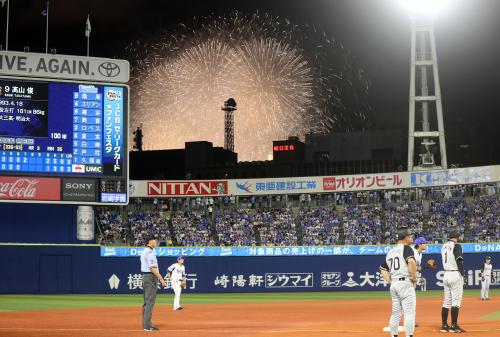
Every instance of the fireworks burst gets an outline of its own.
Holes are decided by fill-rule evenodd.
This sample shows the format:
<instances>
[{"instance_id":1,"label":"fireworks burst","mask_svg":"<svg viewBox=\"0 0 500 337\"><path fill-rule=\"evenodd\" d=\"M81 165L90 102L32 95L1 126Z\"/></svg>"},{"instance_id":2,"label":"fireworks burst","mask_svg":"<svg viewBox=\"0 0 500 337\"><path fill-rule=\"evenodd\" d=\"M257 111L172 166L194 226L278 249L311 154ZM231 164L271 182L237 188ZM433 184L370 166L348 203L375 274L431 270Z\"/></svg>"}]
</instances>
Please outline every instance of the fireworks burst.
<instances>
[{"instance_id":1,"label":"fireworks burst","mask_svg":"<svg viewBox=\"0 0 500 337\"><path fill-rule=\"evenodd\" d=\"M369 108L366 104L368 82L364 79L362 70L352 65L352 58L342 46L313 28L292 25L289 21L257 13L247 17L235 12L225 17L210 17L195 21L190 25L180 25L173 33L165 32L154 42L137 42L128 47L133 60L132 103L131 126L143 125L146 144L154 144L154 148L183 148L185 141L209 140L219 147L223 144L223 114L220 110L222 103L230 97L234 97L238 103L238 110L235 114L235 148L240 160L267 160L272 152L272 140L278 140L292 134L301 137L310 132L322 133L332 130L347 130L365 125L365 116Z\"/></svg>"}]
</instances>

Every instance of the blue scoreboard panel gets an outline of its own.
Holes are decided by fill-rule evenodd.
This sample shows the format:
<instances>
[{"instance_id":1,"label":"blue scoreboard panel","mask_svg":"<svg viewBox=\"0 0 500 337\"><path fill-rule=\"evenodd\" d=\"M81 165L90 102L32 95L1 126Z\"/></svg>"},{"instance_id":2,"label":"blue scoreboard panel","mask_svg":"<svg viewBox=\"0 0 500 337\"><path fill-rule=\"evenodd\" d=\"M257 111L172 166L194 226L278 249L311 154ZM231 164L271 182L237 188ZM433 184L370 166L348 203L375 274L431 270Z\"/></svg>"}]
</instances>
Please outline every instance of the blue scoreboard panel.
<instances>
[{"instance_id":1,"label":"blue scoreboard panel","mask_svg":"<svg viewBox=\"0 0 500 337\"><path fill-rule=\"evenodd\" d=\"M128 87L123 85L62 82L8 79L2 78L0 82L0 199L15 200L20 196L12 192L10 197L6 191L12 182L12 176L23 177L60 178L60 201L98 203L127 203L128 151L127 147L128 121ZM84 184L90 186L90 191L84 191ZM6 199L1 194L7 194ZM10 177L5 181L1 180Z\"/></svg>"}]
</instances>

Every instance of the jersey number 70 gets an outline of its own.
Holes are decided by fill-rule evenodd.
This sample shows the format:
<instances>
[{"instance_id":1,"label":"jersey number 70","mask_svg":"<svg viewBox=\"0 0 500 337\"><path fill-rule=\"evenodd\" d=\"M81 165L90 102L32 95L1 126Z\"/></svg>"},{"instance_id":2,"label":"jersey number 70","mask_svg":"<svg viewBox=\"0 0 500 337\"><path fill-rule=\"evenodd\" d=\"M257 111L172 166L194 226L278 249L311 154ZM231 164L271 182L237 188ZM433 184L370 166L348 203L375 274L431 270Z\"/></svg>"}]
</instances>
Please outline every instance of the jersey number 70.
<instances>
[{"instance_id":1,"label":"jersey number 70","mask_svg":"<svg viewBox=\"0 0 500 337\"><path fill-rule=\"evenodd\" d=\"M399 257L393 257L395 258L390 258L388 259L390 264L390 270L399 270L400 268L400 261Z\"/></svg>"}]
</instances>

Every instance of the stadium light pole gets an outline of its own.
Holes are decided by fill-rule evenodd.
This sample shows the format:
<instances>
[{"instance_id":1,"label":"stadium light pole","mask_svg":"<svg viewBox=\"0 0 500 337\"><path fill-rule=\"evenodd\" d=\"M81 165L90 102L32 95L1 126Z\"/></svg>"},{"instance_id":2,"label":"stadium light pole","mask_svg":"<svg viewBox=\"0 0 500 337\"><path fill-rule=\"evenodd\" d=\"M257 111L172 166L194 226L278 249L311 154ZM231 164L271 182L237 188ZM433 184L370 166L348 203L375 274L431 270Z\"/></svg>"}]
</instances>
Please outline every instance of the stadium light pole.
<instances>
[{"instance_id":1,"label":"stadium light pole","mask_svg":"<svg viewBox=\"0 0 500 337\"><path fill-rule=\"evenodd\" d=\"M224 129L225 133L224 142L224 149L234 152L234 113L237 109L236 108L236 102L234 98L230 98L224 102L224 106L220 109L224 112L225 117L224 122Z\"/></svg>"},{"instance_id":2,"label":"stadium light pole","mask_svg":"<svg viewBox=\"0 0 500 337\"><path fill-rule=\"evenodd\" d=\"M417 170L447 168L447 158L440 86L439 79L434 28L434 18L446 5L449 0L399 0L410 16L411 26L411 54L410 77L409 114L408 152L408 171ZM419 160L418 165L414 165L415 155L415 145L417 141L419 148ZM434 155L437 150L436 145L436 139L439 143L440 163L436 162ZM416 129L416 113L420 113L422 123ZM430 114L434 113L437 123L431 123ZM429 76L432 80L429 87Z\"/></svg>"}]
</instances>

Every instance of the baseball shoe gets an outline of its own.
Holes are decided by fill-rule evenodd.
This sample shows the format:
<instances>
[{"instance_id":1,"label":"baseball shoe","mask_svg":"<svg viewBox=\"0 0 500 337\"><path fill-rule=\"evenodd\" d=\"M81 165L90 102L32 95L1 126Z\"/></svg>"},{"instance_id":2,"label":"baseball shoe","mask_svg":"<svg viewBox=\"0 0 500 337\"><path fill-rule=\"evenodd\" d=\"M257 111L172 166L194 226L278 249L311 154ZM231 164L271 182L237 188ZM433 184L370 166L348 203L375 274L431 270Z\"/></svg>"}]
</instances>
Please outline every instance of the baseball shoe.
<instances>
[{"instance_id":1,"label":"baseball shoe","mask_svg":"<svg viewBox=\"0 0 500 337\"><path fill-rule=\"evenodd\" d=\"M179 308L175 308L174 311L183 310L183 307L177 307Z\"/></svg>"},{"instance_id":2,"label":"baseball shoe","mask_svg":"<svg viewBox=\"0 0 500 337\"><path fill-rule=\"evenodd\" d=\"M441 327L440 331L444 333L448 332L450 328L447 324L443 324Z\"/></svg>"},{"instance_id":3,"label":"baseball shoe","mask_svg":"<svg viewBox=\"0 0 500 337\"><path fill-rule=\"evenodd\" d=\"M144 328L144 331L159 331L160 329L156 327L152 326L154 327L146 328Z\"/></svg>"},{"instance_id":4,"label":"baseball shoe","mask_svg":"<svg viewBox=\"0 0 500 337\"><path fill-rule=\"evenodd\" d=\"M466 331L464 330L457 325L452 325L449 330L449 332L456 333L462 333Z\"/></svg>"}]
</instances>

